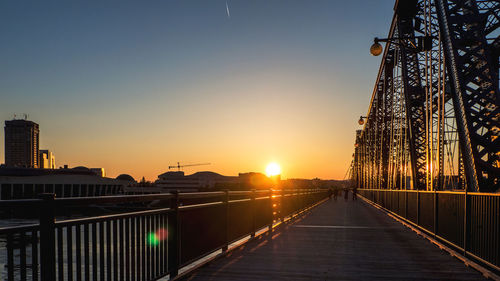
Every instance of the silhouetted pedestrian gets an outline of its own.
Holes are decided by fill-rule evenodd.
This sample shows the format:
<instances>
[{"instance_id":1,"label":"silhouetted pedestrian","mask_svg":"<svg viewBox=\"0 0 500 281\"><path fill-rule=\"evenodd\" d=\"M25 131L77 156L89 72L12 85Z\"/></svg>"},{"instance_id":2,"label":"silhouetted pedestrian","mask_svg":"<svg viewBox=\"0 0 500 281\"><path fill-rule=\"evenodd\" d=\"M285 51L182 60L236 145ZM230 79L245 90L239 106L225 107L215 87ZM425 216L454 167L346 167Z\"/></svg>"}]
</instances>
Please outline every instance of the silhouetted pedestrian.
<instances>
[{"instance_id":1,"label":"silhouetted pedestrian","mask_svg":"<svg viewBox=\"0 0 500 281\"><path fill-rule=\"evenodd\" d=\"M357 200L357 187L354 187L352 190L353 194L352 196L352 200L355 201Z\"/></svg>"},{"instance_id":2,"label":"silhouetted pedestrian","mask_svg":"<svg viewBox=\"0 0 500 281\"><path fill-rule=\"evenodd\" d=\"M333 192L333 196L335 201L337 201L337 199L339 191L336 187Z\"/></svg>"},{"instance_id":3,"label":"silhouetted pedestrian","mask_svg":"<svg viewBox=\"0 0 500 281\"><path fill-rule=\"evenodd\" d=\"M346 202L348 199L348 190L346 187L344 190L344 198Z\"/></svg>"}]
</instances>

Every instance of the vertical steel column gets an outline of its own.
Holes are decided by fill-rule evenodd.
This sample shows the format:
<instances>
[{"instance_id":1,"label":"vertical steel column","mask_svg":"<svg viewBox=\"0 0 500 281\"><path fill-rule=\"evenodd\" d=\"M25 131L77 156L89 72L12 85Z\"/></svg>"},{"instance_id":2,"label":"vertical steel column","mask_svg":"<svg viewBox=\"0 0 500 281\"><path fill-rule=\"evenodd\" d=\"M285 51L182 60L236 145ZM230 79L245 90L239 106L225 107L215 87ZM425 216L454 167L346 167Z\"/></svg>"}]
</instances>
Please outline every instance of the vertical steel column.
<instances>
[{"instance_id":1,"label":"vertical steel column","mask_svg":"<svg viewBox=\"0 0 500 281\"><path fill-rule=\"evenodd\" d=\"M390 187L388 185L389 181L389 161L391 151L390 151L393 140L390 129L392 124L391 115L392 117L393 105L392 101L393 99L393 91L392 93L394 62L394 51L392 50L387 53L386 61L384 67L384 92L384 115L382 120L383 124L382 142L381 161L382 169L381 167L382 175L382 188L386 189Z\"/></svg>"},{"instance_id":2,"label":"vertical steel column","mask_svg":"<svg viewBox=\"0 0 500 281\"><path fill-rule=\"evenodd\" d=\"M453 101L467 183L467 187L474 191L494 191L500 188L500 168L498 162L500 158L500 121L498 117L500 113L500 92L498 88L498 76L492 76L497 73L491 62L485 28L485 18L480 15L476 1L466 0L447 1L443 0L435 0L443 45L445 51L446 65L449 74Z\"/></svg>"},{"instance_id":3,"label":"vertical steel column","mask_svg":"<svg viewBox=\"0 0 500 281\"><path fill-rule=\"evenodd\" d=\"M418 57L416 51L410 47L404 45L400 47L401 60L402 66L403 87L404 91L408 130L410 135L409 140L413 181L415 189L426 189L426 176L428 160L426 157L426 144L424 114L424 106L425 98L421 80ZM403 37L410 38L415 36L413 21L413 15L406 15L398 14L397 18L398 24L398 36ZM402 0L399 5L404 5Z\"/></svg>"}]
</instances>

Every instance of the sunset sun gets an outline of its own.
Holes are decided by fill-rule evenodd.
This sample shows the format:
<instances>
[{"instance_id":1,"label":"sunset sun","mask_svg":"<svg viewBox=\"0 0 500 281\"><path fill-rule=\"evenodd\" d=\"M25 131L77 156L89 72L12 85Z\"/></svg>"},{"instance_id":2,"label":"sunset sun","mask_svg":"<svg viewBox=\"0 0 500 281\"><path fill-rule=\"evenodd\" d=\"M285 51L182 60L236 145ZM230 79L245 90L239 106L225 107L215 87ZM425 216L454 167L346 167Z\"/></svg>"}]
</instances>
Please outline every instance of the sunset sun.
<instances>
[{"instance_id":1,"label":"sunset sun","mask_svg":"<svg viewBox=\"0 0 500 281\"><path fill-rule=\"evenodd\" d=\"M269 177L279 175L281 174L281 170L280 165L274 162L270 163L269 163L266 168L266 175Z\"/></svg>"}]
</instances>

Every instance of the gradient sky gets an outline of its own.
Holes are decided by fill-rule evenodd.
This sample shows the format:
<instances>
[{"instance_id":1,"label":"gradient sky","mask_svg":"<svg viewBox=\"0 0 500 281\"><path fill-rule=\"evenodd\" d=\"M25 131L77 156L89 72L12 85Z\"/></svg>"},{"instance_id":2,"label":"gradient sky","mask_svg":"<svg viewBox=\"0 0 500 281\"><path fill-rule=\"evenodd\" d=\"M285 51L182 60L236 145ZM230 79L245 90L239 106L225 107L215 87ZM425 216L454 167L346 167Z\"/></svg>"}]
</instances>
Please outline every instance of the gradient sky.
<instances>
[{"instance_id":1,"label":"gradient sky","mask_svg":"<svg viewBox=\"0 0 500 281\"><path fill-rule=\"evenodd\" d=\"M211 166L194 167L185 171L211 170L227 175L251 171L263 172L267 163L274 161L281 164L284 178L305 178L342 179L351 160L358 117L366 113L381 58L369 56L369 48L375 36L383 37L387 35L393 12L394 0L300 0L228 0L231 17L226 16L226 0L138 1L44 1L5 0L0 2L0 119L10 120L15 113L28 113L30 119L40 124L40 148L53 150L57 165L104 167L110 177L126 172L137 179L144 176L151 181L178 161L182 163L211 162ZM0 141L0 162L4 161L4 133L2 129Z\"/></svg>"}]
</instances>

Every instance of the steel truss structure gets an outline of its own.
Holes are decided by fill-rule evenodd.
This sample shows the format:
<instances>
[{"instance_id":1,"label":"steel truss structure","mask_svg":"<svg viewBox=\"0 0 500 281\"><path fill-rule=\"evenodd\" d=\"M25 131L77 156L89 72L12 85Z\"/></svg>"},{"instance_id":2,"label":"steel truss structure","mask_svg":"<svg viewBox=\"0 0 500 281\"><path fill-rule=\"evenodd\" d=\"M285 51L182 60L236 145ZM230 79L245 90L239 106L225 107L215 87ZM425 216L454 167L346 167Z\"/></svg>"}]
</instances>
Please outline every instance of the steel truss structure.
<instances>
[{"instance_id":1,"label":"steel truss structure","mask_svg":"<svg viewBox=\"0 0 500 281\"><path fill-rule=\"evenodd\" d=\"M462 190L486 192L500 191L500 102L499 79L500 29L500 1L462 0L398 0L395 6L395 11L364 127L356 133L355 150L351 174L353 182L359 188L381 189ZM432 41L432 46L424 48L417 42L419 38L426 38Z\"/></svg>"}]
</instances>

